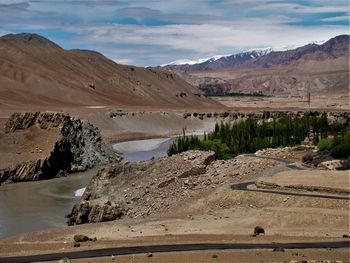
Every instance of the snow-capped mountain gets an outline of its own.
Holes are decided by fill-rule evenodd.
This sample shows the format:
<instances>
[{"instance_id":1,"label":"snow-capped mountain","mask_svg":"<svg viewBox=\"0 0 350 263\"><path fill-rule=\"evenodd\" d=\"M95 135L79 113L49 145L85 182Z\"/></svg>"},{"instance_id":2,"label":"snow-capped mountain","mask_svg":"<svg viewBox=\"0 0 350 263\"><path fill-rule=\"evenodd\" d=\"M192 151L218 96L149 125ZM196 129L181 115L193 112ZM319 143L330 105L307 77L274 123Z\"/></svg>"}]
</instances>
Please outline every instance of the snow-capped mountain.
<instances>
[{"instance_id":1,"label":"snow-capped mountain","mask_svg":"<svg viewBox=\"0 0 350 263\"><path fill-rule=\"evenodd\" d=\"M195 70L214 69L225 67L230 67L236 65L241 64L249 60L256 59L263 56L268 54L273 51L272 48L268 48L264 49L256 49L238 53L230 55L218 55L210 57L195 59L196 60L183 59L174 61L167 64L162 65L159 67L164 67L170 69L178 69L182 70L191 69Z\"/></svg>"},{"instance_id":2,"label":"snow-capped mountain","mask_svg":"<svg viewBox=\"0 0 350 263\"><path fill-rule=\"evenodd\" d=\"M275 65L290 63L304 57L309 54L313 54L313 56L319 56L314 52L320 52L327 56L335 56L338 52L342 53L346 48L346 41L348 41L349 37L348 35L344 35L325 41L315 41L303 46L295 48L294 46L289 46L278 48L255 49L231 55L217 56L195 60L185 60L175 61L166 65L160 66L170 70L177 70L189 72L191 71L214 70L226 69L269 68Z\"/></svg>"},{"instance_id":3,"label":"snow-capped mountain","mask_svg":"<svg viewBox=\"0 0 350 263\"><path fill-rule=\"evenodd\" d=\"M193 60L186 59L182 59L174 61L171 62L166 64L162 64L161 67L176 65L193 65L202 63L208 61L216 61L216 60L229 55L214 55L216 56L201 58Z\"/></svg>"},{"instance_id":4,"label":"snow-capped mountain","mask_svg":"<svg viewBox=\"0 0 350 263\"><path fill-rule=\"evenodd\" d=\"M314 93L321 94L332 94L336 92L347 94L349 85L348 63L350 35L340 35L325 41L310 42L306 45L297 47L293 46L278 47L274 47L274 50L270 49L258 50L251 50L228 56L224 56L211 61L210 59L198 64L188 65L172 65L164 67L169 70L173 70L191 84L199 87L208 94L220 94L240 92L245 93L261 92L267 95L280 94L284 96L292 94L299 96L305 93L307 87L310 87Z\"/></svg>"}]
</instances>

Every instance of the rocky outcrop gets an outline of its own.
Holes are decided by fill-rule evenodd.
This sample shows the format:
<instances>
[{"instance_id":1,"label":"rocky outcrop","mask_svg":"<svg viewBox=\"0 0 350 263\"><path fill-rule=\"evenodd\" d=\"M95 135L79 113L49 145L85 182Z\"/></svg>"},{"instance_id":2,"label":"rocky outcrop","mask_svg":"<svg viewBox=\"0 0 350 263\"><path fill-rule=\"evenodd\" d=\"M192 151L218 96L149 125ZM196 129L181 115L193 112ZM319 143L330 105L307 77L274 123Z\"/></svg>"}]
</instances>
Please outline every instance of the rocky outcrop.
<instances>
[{"instance_id":1,"label":"rocky outcrop","mask_svg":"<svg viewBox=\"0 0 350 263\"><path fill-rule=\"evenodd\" d=\"M161 158L153 160L129 164L114 164L106 167L100 170L97 175L93 177L85 191L81 201L73 207L71 214L68 215L68 225L91 223L114 220L126 215L129 217L135 217L149 215L151 210L156 211L165 206L164 198L169 195L180 199L179 194L186 180L190 178L199 178L206 173L206 166L215 160L215 156L214 152L189 151L184 153L165 158Z\"/></svg>"},{"instance_id":2,"label":"rocky outcrop","mask_svg":"<svg viewBox=\"0 0 350 263\"><path fill-rule=\"evenodd\" d=\"M345 160L333 160L321 162L318 166L320 168L321 168L329 170L349 170L350 168L350 158L349 158Z\"/></svg>"},{"instance_id":3,"label":"rocky outcrop","mask_svg":"<svg viewBox=\"0 0 350 263\"><path fill-rule=\"evenodd\" d=\"M58 130L59 136L53 145L47 145L51 148L48 155L38 159L33 159L20 162L0 170L0 183L5 182L13 182L39 180L52 178L65 173L83 171L97 164L103 164L114 160L117 161L121 159L116 154L103 143L98 129L91 124L71 117L69 115L61 113L39 113L41 112L31 113L27 112L25 113L14 113L9 119L5 126L5 133L21 136L20 132L29 129L35 129L44 130L47 134L51 133L55 130Z\"/></svg>"},{"instance_id":4,"label":"rocky outcrop","mask_svg":"<svg viewBox=\"0 0 350 263\"><path fill-rule=\"evenodd\" d=\"M205 118L208 119L212 118L215 119L228 120L232 121L250 118L256 120L263 120L267 121L271 120L275 118L277 119L288 116L293 117L303 117L304 115L315 116L320 116L325 112L321 111L279 111L258 111L250 112L229 111L221 112L192 112L194 113L188 112L183 113L183 118L193 118L191 119L197 118L201 120ZM336 121L349 125L350 123L350 111L329 111L331 112L326 112L329 123L332 123Z\"/></svg>"},{"instance_id":5,"label":"rocky outcrop","mask_svg":"<svg viewBox=\"0 0 350 263\"><path fill-rule=\"evenodd\" d=\"M193 200L208 195L218 187L230 184L239 180L251 180L256 177L257 173L275 165L280 162L255 157L241 156L227 161L215 160L215 153L211 151L206 152L200 151L188 151L168 157L158 158L152 160L135 163L115 164L104 167L92 178L83 195L81 201L74 206L68 217L68 225L99 222L124 218L141 218L149 216L163 215L165 213L175 213L180 210L188 208Z\"/></svg>"}]
</instances>

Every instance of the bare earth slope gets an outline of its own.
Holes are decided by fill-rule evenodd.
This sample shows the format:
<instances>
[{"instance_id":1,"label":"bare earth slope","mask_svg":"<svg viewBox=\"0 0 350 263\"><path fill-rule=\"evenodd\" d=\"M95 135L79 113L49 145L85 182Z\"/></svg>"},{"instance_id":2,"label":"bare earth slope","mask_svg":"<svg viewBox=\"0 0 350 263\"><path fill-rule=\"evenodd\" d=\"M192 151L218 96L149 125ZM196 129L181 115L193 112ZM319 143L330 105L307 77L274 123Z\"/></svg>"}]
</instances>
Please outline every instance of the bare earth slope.
<instances>
[{"instance_id":1,"label":"bare earth slope","mask_svg":"<svg viewBox=\"0 0 350 263\"><path fill-rule=\"evenodd\" d=\"M220 104L201 95L201 91L187 83L176 75L160 70L155 70L117 64L97 52L78 50L65 50L54 43L38 35L23 33L25 34L8 35L0 37L0 108L4 109L29 106L55 107L98 106L113 106L120 107L127 106L154 107L163 108L218 107Z\"/></svg>"}]
</instances>

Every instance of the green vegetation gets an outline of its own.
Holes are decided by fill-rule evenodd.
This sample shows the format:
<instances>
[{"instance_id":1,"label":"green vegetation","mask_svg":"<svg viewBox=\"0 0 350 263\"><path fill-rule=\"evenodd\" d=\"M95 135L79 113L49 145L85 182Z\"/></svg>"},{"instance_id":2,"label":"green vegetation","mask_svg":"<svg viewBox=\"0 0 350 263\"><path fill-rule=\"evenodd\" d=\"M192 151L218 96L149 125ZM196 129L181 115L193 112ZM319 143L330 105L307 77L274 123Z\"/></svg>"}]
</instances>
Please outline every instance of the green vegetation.
<instances>
[{"instance_id":1,"label":"green vegetation","mask_svg":"<svg viewBox=\"0 0 350 263\"><path fill-rule=\"evenodd\" d=\"M331 156L335 158L348 158L350 155L350 132L345 129L341 123L334 123L332 126L332 130L333 138L326 138L322 139L318 142L317 146L320 151L329 151L331 152Z\"/></svg>"},{"instance_id":2,"label":"green vegetation","mask_svg":"<svg viewBox=\"0 0 350 263\"><path fill-rule=\"evenodd\" d=\"M320 151L330 150L331 148L331 140L327 138L323 138L325 139L321 139L318 143L317 146Z\"/></svg>"},{"instance_id":3,"label":"green vegetation","mask_svg":"<svg viewBox=\"0 0 350 263\"><path fill-rule=\"evenodd\" d=\"M267 97L267 95L265 95L260 92L247 93L237 92L233 92L231 93L206 93L206 95L210 97L210 96L219 97L243 97L241 96L250 97Z\"/></svg>"},{"instance_id":4,"label":"green vegetation","mask_svg":"<svg viewBox=\"0 0 350 263\"><path fill-rule=\"evenodd\" d=\"M330 145L326 148L320 147L318 146L319 150L321 151L328 150L331 152L331 156L334 158L346 158L350 157L350 134L349 130L348 132L341 131L341 132L336 134L332 139L328 139L328 145Z\"/></svg>"},{"instance_id":5,"label":"green vegetation","mask_svg":"<svg viewBox=\"0 0 350 263\"><path fill-rule=\"evenodd\" d=\"M236 92L225 92L217 84L200 84L198 88L205 92L206 96L222 96L239 97L243 96L254 97L270 97L268 96L263 94L262 91L256 91L252 93Z\"/></svg>"},{"instance_id":6,"label":"green vegetation","mask_svg":"<svg viewBox=\"0 0 350 263\"><path fill-rule=\"evenodd\" d=\"M332 150L335 146L344 144L347 127L343 123L336 122L330 125L327 120L327 115L324 114L319 117L315 116L293 117L288 116L269 122L248 119L233 123L223 122L215 125L214 131L204 135L204 139L200 140L197 136L186 136L185 133L174 141L167 152L169 156L191 149L204 150L214 150L218 159L229 159L241 153L252 153L264 148L272 148L298 145L312 132L315 144L318 144L324 150ZM339 146L334 151L336 156L347 154L346 153L348 146ZM332 143L327 139L330 134L334 135L334 139Z\"/></svg>"},{"instance_id":7,"label":"green vegetation","mask_svg":"<svg viewBox=\"0 0 350 263\"><path fill-rule=\"evenodd\" d=\"M336 146L331 149L331 156L335 158L348 158L350 155L350 142L345 142Z\"/></svg>"}]
</instances>

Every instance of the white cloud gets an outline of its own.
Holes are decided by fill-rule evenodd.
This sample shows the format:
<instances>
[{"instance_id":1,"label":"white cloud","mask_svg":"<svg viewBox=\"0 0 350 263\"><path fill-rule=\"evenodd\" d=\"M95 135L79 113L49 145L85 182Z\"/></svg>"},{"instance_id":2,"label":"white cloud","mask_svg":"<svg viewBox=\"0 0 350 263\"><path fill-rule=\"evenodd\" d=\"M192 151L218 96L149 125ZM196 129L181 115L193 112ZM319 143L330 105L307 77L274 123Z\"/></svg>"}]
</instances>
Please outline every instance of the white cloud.
<instances>
[{"instance_id":1,"label":"white cloud","mask_svg":"<svg viewBox=\"0 0 350 263\"><path fill-rule=\"evenodd\" d=\"M341 16L329 17L321 19L320 20L320 21L329 22L347 21L349 22L349 15L344 15L346 16Z\"/></svg>"},{"instance_id":2,"label":"white cloud","mask_svg":"<svg viewBox=\"0 0 350 263\"><path fill-rule=\"evenodd\" d=\"M278 2L260 5L256 5L253 9L260 10L278 10L284 12L307 13L327 13L346 12L348 9L348 3L343 1L333 1L327 2L327 4L323 1L317 1L318 5L305 5L293 3L283 2Z\"/></svg>"},{"instance_id":3,"label":"white cloud","mask_svg":"<svg viewBox=\"0 0 350 263\"><path fill-rule=\"evenodd\" d=\"M313 41L328 39L337 35L347 33L348 28L344 26L301 27L281 24L267 23L264 21L239 21L233 25L225 24L177 25L150 27L134 25L118 25L78 27L71 27L67 30L83 34L79 39L80 42L86 43L92 46L105 47L103 51L106 55L114 58L125 59L129 62L144 65L154 65L166 63L181 58L193 59L220 54L230 54L253 48L263 48L267 47L278 48L291 45L300 46L307 44Z\"/></svg>"},{"instance_id":4,"label":"white cloud","mask_svg":"<svg viewBox=\"0 0 350 263\"><path fill-rule=\"evenodd\" d=\"M330 1L326 0L291 1L275 0L224 0L212 2L208 0L198 1L181 0L173 1L151 1L75 0L50 1L46 0L0 0L0 12L7 14L0 16L0 32L34 32L52 37L63 47L70 48L82 48L96 50L121 63L144 65L157 65L184 58L191 60L221 54L230 54L254 48L293 46L300 46L313 41L325 40L340 34L348 34L348 27L343 22L347 19L348 5L347 0ZM314 19L320 13L327 13L327 18ZM320 24L313 26L302 26L305 21L311 24ZM329 12L336 12L333 17Z\"/></svg>"}]
</instances>

